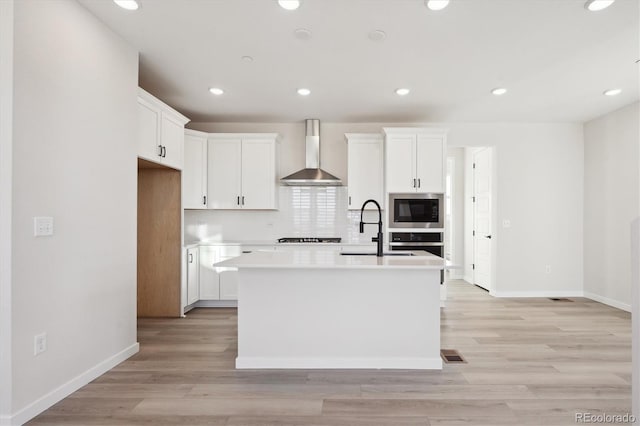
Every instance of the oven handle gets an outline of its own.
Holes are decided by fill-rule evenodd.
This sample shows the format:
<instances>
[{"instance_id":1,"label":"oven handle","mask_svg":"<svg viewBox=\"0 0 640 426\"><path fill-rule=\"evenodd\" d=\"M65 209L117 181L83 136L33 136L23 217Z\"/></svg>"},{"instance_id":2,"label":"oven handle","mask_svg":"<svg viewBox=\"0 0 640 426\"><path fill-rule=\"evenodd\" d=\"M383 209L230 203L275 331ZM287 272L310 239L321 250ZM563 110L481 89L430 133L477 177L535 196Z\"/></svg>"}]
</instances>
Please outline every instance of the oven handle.
<instances>
[{"instance_id":1,"label":"oven handle","mask_svg":"<svg viewBox=\"0 0 640 426\"><path fill-rule=\"evenodd\" d=\"M402 247L411 246L421 247L425 246L444 246L444 242L390 242L389 245L393 247L394 246Z\"/></svg>"}]
</instances>

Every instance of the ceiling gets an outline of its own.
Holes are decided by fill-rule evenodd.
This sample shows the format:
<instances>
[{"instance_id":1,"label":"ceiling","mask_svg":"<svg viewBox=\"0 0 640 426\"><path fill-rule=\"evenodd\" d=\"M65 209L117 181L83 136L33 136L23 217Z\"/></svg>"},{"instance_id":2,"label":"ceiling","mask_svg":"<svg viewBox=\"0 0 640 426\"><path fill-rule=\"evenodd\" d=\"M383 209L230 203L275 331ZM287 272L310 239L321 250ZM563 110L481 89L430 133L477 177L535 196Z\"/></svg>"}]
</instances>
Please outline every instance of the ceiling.
<instances>
[{"instance_id":1,"label":"ceiling","mask_svg":"<svg viewBox=\"0 0 640 426\"><path fill-rule=\"evenodd\" d=\"M299 10L289 11L280 8L275 0L138 0L141 8L134 12L124 10L107 0L78 0L140 52L140 85L196 122L293 122L312 117L332 122L535 122L583 122L638 100L639 44L639 1L619 0L601 12L589 12L584 7L584 0L453 0L445 10L434 12L425 7L423 0L304 0ZM371 41L367 35L375 29L387 33L383 41ZM294 36L295 29L310 29L312 37L304 41ZM614 97L603 96L604 90L621 87L623 93ZM507 87L508 93L499 97L489 93L494 87ZM409 95L401 97L394 93L400 86L412 89ZM307 98L295 93L301 86L313 91ZM225 89L220 97L209 93L210 86ZM242 56L252 56L253 62L242 61Z\"/></svg>"}]
</instances>

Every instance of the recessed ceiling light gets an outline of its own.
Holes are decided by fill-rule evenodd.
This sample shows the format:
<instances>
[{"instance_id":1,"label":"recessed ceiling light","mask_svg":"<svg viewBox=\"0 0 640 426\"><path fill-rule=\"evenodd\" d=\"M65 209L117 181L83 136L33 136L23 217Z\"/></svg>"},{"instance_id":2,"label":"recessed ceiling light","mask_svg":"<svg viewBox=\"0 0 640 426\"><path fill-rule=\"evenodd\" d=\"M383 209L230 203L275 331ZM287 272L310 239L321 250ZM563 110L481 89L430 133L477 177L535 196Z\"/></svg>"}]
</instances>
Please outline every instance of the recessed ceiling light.
<instances>
[{"instance_id":1,"label":"recessed ceiling light","mask_svg":"<svg viewBox=\"0 0 640 426\"><path fill-rule=\"evenodd\" d=\"M306 96L310 95L311 91L309 89L305 88L301 88L297 90L297 93L302 96Z\"/></svg>"},{"instance_id":2,"label":"recessed ceiling light","mask_svg":"<svg viewBox=\"0 0 640 426\"><path fill-rule=\"evenodd\" d=\"M432 10L437 11L441 10L447 7L449 3L449 0L425 0L425 4L428 8Z\"/></svg>"},{"instance_id":3,"label":"recessed ceiling light","mask_svg":"<svg viewBox=\"0 0 640 426\"><path fill-rule=\"evenodd\" d=\"M395 93L400 96L404 96L410 93L410 89L404 88L399 88L395 90Z\"/></svg>"},{"instance_id":4,"label":"recessed ceiling light","mask_svg":"<svg viewBox=\"0 0 640 426\"><path fill-rule=\"evenodd\" d=\"M294 36L298 39L303 40L307 40L311 38L312 37L312 33L309 29L299 28L294 31Z\"/></svg>"},{"instance_id":5,"label":"recessed ceiling light","mask_svg":"<svg viewBox=\"0 0 640 426\"><path fill-rule=\"evenodd\" d=\"M508 92L506 88L498 87L500 88L496 88L492 89L491 93L494 95L499 96L503 95Z\"/></svg>"},{"instance_id":6,"label":"recessed ceiling light","mask_svg":"<svg viewBox=\"0 0 640 426\"><path fill-rule=\"evenodd\" d=\"M386 37L386 33L384 31L380 30L373 30L368 34L368 38L373 41L377 42L382 41L387 38Z\"/></svg>"},{"instance_id":7,"label":"recessed ceiling light","mask_svg":"<svg viewBox=\"0 0 640 426\"><path fill-rule=\"evenodd\" d=\"M298 9L300 5L300 1L298 0L278 0L278 4L283 8L287 10L294 10Z\"/></svg>"},{"instance_id":8,"label":"recessed ceiling light","mask_svg":"<svg viewBox=\"0 0 640 426\"><path fill-rule=\"evenodd\" d=\"M210 93L211 93L217 96L222 95L224 92L225 91L219 88L213 87L211 88L209 88Z\"/></svg>"},{"instance_id":9,"label":"recessed ceiling light","mask_svg":"<svg viewBox=\"0 0 640 426\"><path fill-rule=\"evenodd\" d=\"M122 8L126 9L127 10L137 10L139 7L137 1L133 0L114 0L114 4L115 3Z\"/></svg>"},{"instance_id":10,"label":"recessed ceiling light","mask_svg":"<svg viewBox=\"0 0 640 426\"><path fill-rule=\"evenodd\" d=\"M609 96L614 96L618 95L623 91L620 89L610 89L603 92L604 95Z\"/></svg>"},{"instance_id":11,"label":"recessed ceiling light","mask_svg":"<svg viewBox=\"0 0 640 426\"><path fill-rule=\"evenodd\" d=\"M253 61L253 57L249 56L242 56L241 59L243 62L249 63Z\"/></svg>"},{"instance_id":12,"label":"recessed ceiling light","mask_svg":"<svg viewBox=\"0 0 640 426\"><path fill-rule=\"evenodd\" d=\"M604 9L610 6L614 3L615 0L588 0L585 4L585 8L591 11L599 11Z\"/></svg>"}]
</instances>

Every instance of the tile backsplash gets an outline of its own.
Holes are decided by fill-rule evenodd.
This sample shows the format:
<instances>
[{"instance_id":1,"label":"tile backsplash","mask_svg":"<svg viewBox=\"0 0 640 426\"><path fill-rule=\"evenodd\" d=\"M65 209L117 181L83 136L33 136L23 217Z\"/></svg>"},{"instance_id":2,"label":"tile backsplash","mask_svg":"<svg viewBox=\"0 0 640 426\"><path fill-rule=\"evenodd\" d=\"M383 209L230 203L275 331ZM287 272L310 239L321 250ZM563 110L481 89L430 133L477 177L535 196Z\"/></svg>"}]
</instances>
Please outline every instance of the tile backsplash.
<instances>
[{"instance_id":1,"label":"tile backsplash","mask_svg":"<svg viewBox=\"0 0 640 426\"><path fill-rule=\"evenodd\" d=\"M347 187L312 187L280 186L279 191L279 211L245 210L184 210L185 242L204 241L261 241L275 240L281 237L341 237L344 242L358 242L369 243L377 231L375 225L366 226L364 235L359 233L358 225L361 212L348 210ZM369 222L377 221L377 212L367 211L364 219Z\"/></svg>"}]
</instances>

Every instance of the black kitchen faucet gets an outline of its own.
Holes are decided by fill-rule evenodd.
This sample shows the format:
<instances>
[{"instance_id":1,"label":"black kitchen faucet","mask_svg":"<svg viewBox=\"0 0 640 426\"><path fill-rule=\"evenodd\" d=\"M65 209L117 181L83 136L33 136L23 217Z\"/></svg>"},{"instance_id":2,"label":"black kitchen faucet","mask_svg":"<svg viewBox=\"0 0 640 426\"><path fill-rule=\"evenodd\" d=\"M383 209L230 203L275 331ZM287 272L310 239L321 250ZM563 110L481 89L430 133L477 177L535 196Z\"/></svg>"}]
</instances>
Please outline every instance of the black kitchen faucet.
<instances>
[{"instance_id":1,"label":"black kitchen faucet","mask_svg":"<svg viewBox=\"0 0 640 426\"><path fill-rule=\"evenodd\" d=\"M379 217L379 221L377 222L378 230L377 237L372 237L372 241L377 243L377 256L382 258L383 254L383 245L382 222L382 217L381 208L378 202L372 199L368 199L370 200L365 201L361 209L361 218L359 228L360 233L364 233L364 224L377 224L374 222L363 222L363 213L365 208L368 203L374 203L378 209Z\"/></svg>"}]
</instances>

